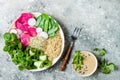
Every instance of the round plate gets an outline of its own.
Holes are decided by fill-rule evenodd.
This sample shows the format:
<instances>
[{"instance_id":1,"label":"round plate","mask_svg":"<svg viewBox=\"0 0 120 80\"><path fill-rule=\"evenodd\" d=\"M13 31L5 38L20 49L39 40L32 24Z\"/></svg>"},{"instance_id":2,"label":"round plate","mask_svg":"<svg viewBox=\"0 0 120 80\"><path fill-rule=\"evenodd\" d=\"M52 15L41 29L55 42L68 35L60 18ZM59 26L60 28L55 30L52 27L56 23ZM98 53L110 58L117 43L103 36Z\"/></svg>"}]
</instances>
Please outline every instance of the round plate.
<instances>
[{"instance_id":1,"label":"round plate","mask_svg":"<svg viewBox=\"0 0 120 80\"><path fill-rule=\"evenodd\" d=\"M59 60L63 52L65 44L65 40L63 31L60 25L59 24L59 29L62 40L62 48L60 53L58 57L55 58L52 62L52 63L51 67ZM32 69L28 71L42 71L47 69L49 68L39 68L37 69ZM36 17L37 17L42 14L38 12L29 12L31 13ZM12 23L12 27L13 26L15 21ZM57 22L55 19L53 20L56 22ZM21 12L24 13L26 12ZM50 15L49 17L51 17Z\"/></svg>"}]
</instances>

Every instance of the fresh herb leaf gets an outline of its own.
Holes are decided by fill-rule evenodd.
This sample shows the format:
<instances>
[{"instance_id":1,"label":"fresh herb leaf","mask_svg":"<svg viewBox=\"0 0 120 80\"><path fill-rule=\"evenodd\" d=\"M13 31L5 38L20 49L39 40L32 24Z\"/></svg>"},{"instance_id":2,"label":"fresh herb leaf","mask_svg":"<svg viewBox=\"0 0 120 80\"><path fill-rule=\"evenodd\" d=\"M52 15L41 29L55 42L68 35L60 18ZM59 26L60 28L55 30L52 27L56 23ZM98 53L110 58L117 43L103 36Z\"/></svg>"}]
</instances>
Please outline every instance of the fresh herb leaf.
<instances>
[{"instance_id":1,"label":"fresh herb leaf","mask_svg":"<svg viewBox=\"0 0 120 80\"><path fill-rule=\"evenodd\" d=\"M93 51L99 51L101 49L97 48L94 48Z\"/></svg>"},{"instance_id":2,"label":"fresh herb leaf","mask_svg":"<svg viewBox=\"0 0 120 80\"><path fill-rule=\"evenodd\" d=\"M17 67L20 68L18 69L22 71L24 68L25 67L21 65Z\"/></svg>"},{"instance_id":3,"label":"fresh herb leaf","mask_svg":"<svg viewBox=\"0 0 120 80\"><path fill-rule=\"evenodd\" d=\"M103 48L104 49L100 50L99 54L100 56L104 56L106 54L106 50Z\"/></svg>"},{"instance_id":4,"label":"fresh herb leaf","mask_svg":"<svg viewBox=\"0 0 120 80\"><path fill-rule=\"evenodd\" d=\"M17 39L17 38L16 34L12 33L11 34L11 41L13 41Z\"/></svg>"},{"instance_id":5,"label":"fresh herb leaf","mask_svg":"<svg viewBox=\"0 0 120 80\"><path fill-rule=\"evenodd\" d=\"M7 51L5 52L10 51L10 46L6 46L8 45L4 46L3 51Z\"/></svg>"},{"instance_id":6,"label":"fresh herb leaf","mask_svg":"<svg viewBox=\"0 0 120 80\"><path fill-rule=\"evenodd\" d=\"M101 65L100 64L100 68L102 72L102 73L107 74L111 73L110 72L115 70L115 65L113 63L109 63L108 65L108 63L105 58L104 60L103 58Z\"/></svg>"},{"instance_id":7,"label":"fresh herb leaf","mask_svg":"<svg viewBox=\"0 0 120 80\"><path fill-rule=\"evenodd\" d=\"M116 70L115 69L115 65L112 63L110 63L106 66L112 71Z\"/></svg>"},{"instance_id":8,"label":"fresh herb leaf","mask_svg":"<svg viewBox=\"0 0 120 80\"><path fill-rule=\"evenodd\" d=\"M6 34L5 32L3 36L6 41L8 41L12 38L11 37L10 33L6 32Z\"/></svg>"},{"instance_id":9,"label":"fresh herb leaf","mask_svg":"<svg viewBox=\"0 0 120 80\"><path fill-rule=\"evenodd\" d=\"M80 70L82 65L84 64L83 61L83 57L80 52L81 51L77 50L75 52L75 56L73 58L73 63L71 63L75 65L75 70Z\"/></svg>"},{"instance_id":10,"label":"fresh herb leaf","mask_svg":"<svg viewBox=\"0 0 120 80\"><path fill-rule=\"evenodd\" d=\"M21 49L22 49L22 43L20 41L18 44L18 48Z\"/></svg>"}]
</instances>

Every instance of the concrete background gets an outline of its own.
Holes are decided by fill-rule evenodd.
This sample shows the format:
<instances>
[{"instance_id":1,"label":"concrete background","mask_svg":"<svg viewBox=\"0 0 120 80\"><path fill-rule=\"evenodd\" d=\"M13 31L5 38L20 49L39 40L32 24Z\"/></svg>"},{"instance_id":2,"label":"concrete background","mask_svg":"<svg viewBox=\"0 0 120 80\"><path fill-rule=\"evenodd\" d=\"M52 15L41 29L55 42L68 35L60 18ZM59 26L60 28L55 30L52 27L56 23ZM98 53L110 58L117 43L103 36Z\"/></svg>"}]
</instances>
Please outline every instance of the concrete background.
<instances>
[{"instance_id":1,"label":"concrete background","mask_svg":"<svg viewBox=\"0 0 120 80\"><path fill-rule=\"evenodd\" d=\"M120 0L0 0L0 80L120 80ZM11 61L9 56L4 52L2 50L4 43L2 36L3 35L5 31L7 31L11 24L15 19L22 11L40 12L44 12L56 18L64 30L65 35L66 37L66 41L69 41L69 37L75 27L83 27L83 29L79 38L76 42L73 50L72 55L76 49L83 50L87 50L91 51L96 47L103 48L107 48L106 49L108 53L104 56L111 62L115 63L117 67L115 71L108 75L102 74L98 69L95 74L89 77L85 78L81 77L72 70L71 65L72 60L70 59L69 63L65 72L58 71L63 57L59 60L59 62L49 69L41 72L30 72L26 70L22 71L19 71L16 66ZM65 54L64 52L63 55Z\"/></svg>"}]
</instances>

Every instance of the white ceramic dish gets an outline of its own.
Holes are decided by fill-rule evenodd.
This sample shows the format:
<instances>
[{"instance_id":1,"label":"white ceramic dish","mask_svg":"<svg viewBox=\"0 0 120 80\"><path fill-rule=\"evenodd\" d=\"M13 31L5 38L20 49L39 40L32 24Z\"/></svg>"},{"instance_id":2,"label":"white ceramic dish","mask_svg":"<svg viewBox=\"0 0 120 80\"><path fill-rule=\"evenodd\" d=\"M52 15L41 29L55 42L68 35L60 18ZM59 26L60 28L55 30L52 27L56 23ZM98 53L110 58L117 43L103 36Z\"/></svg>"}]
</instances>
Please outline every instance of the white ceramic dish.
<instances>
[{"instance_id":1,"label":"white ceramic dish","mask_svg":"<svg viewBox=\"0 0 120 80\"><path fill-rule=\"evenodd\" d=\"M97 69L98 65L98 63L97 59L94 54L88 51L83 51L80 53L87 53L93 56L93 57L95 61L95 65L93 70L88 74L81 74L74 70L76 69L73 68L73 63L72 66L73 70L79 75L83 77L88 77L92 75Z\"/></svg>"},{"instance_id":2,"label":"white ceramic dish","mask_svg":"<svg viewBox=\"0 0 120 80\"><path fill-rule=\"evenodd\" d=\"M62 48L60 53L58 57L53 60L52 63L51 67L59 60L63 52L65 44L65 39L63 31L60 25L59 24L60 33L62 40ZM28 71L34 71L32 72L37 71L42 71L47 69L49 68L40 68L36 69L32 69ZM36 17L37 17L42 14L38 12L30 12ZM13 25L13 24L15 21L12 23L12 27ZM55 20L54 18L55 22L57 21ZM24 13L23 11L22 13ZM50 15L49 17L51 17Z\"/></svg>"}]
</instances>

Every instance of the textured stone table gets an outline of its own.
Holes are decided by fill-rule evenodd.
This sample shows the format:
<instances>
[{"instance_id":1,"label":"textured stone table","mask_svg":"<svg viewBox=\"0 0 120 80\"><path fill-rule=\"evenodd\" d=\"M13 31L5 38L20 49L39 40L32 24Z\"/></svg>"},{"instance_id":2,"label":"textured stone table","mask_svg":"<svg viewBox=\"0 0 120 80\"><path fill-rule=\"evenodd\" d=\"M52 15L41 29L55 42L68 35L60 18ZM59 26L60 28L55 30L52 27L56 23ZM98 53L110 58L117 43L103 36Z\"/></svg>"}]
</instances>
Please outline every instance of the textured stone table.
<instances>
[{"instance_id":1,"label":"textured stone table","mask_svg":"<svg viewBox=\"0 0 120 80\"><path fill-rule=\"evenodd\" d=\"M0 80L120 80L120 1L118 0L0 0ZM69 39L68 37L69 37L75 26L76 27L83 27L83 29L79 38L76 42L73 50L72 55L76 49L83 50L87 50L92 51L93 48L97 47L101 48L105 48L109 52L104 56L111 62L115 63L117 67L115 71L108 75L102 74L98 69L95 74L89 77L85 78L80 77L80 76L73 71L71 67L71 58L68 65L66 71L62 72L58 70L61 64L62 57L57 64L56 64L51 68L47 70L40 72L30 72L26 70L22 71L19 71L16 66L12 63L8 55L4 52L2 50L4 43L2 36L5 31L7 31L10 26L10 25L14 20L22 11L43 12L45 12L52 16L56 18L56 19L60 24L64 30L65 35L66 37L66 41L70 40Z\"/></svg>"}]
</instances>

